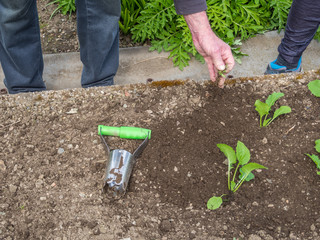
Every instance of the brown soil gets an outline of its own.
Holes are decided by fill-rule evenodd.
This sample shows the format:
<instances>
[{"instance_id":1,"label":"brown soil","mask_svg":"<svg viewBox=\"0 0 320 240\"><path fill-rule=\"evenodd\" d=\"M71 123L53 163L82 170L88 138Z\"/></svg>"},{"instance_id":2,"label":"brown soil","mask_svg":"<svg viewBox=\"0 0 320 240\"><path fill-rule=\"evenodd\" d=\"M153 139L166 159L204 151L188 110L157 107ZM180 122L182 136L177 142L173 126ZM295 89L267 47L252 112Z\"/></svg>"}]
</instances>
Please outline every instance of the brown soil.
<instances>
[{"instance_id":1,"label":"brown soil","mask_svg":"<svg viewBox=\"0 0 320 240\"><path fill-rule=\"evenodd\" d=\"M316 166L304 153L315 153L314 141L320 138L320 101L310 93L306 86L309 81L320 77L319 71L297 75L269 76L264 78L238 79L222 90L208 82L197 83L186 81L177 81L174 86L166 87L165 82L127 86L119 86L0 96L0 183L0 233L1 239L169 239L320 239L320 178L316 173ZM149 144L135 165L126 196L118 201L109 200L101 191L106 168L107 157L97 132L98 124L114 126L134 126L152 129L152 136ZM233 200L214 211L205 209L208 198L227 193L225 157L215 145L222 142L234 147L239 139L251 150L251 161L265 165L269 170L256 171L254 180L245 183L236 193ZM279 117L268 128L260 128L254 105L256 99L264 100L274 91L281 91L286 95L277 102L276 107L287 105L292 108L292 113ZM115 137L105 137L111 149L120 148L132 152L142 141L119 139Z\"/></svg>"},{"instance_id":2,"label":"brown soil","mask_svg":"<svg viewBox=\"0 0 320 240\"><path fill-rule=\"evenodd\" d=\"M56 3L48 5L52 0L37 0L38 9L40 26L42 47L43 49L43 53L51 53L70 52L74 52L79 51L79 45L77 35L76 14L69 15L65 16L59 12L51 17L51 15L57 7ZM120 31L120 40L119 44L121 48L140 46L147 43L135 43L131 41L130 35L125 35Z\"/></svg>"}]
</instances>

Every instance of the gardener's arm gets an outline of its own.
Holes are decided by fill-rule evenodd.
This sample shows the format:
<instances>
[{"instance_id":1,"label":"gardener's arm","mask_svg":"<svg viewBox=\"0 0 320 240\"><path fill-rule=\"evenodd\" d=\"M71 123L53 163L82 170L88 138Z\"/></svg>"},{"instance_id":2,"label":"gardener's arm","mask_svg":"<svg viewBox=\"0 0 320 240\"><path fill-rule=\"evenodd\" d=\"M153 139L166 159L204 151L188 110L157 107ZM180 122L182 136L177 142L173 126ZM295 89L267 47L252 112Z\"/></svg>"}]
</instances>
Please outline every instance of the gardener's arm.
<instances>
[{"instance_id":1,"label":"gardener's arm","mask_svg":"<svg viewBox=\"0 0 320 240\"><path fill-rule=\"evenodd\" d=\"M197 50L204 58L207 64L210 75L211 80L215 81L218 76L218 70L223 71L227 67L226 72L228 72L233 68L234 64L234 59L229 45L224 42L214 34L211 28L205 11L206 9L206 0L174 0L176 8L177 13L183 15L187 23L192 34L193 41L195 46ZM219 87L223 87L225 79L224 78L220 78L218 83Z\"/></svg>"}]
</instances>

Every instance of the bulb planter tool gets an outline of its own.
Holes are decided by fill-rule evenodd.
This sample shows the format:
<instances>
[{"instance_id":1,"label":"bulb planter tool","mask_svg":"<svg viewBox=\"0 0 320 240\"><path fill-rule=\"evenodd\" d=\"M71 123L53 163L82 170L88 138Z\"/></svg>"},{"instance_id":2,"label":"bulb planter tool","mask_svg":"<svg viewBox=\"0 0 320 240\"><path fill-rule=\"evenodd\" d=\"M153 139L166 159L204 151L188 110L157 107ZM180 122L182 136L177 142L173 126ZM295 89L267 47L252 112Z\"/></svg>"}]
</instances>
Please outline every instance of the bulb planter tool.
<instances>
[{"instance_id":1,"label":"bulb planter tool","mask_svg":"<svg viewBox=\"0 0 320 240\"><path fill-rule=\"evenodd\" d=\"M99 125L98 128L98 133L100 137L106 148L108 159L104 181L103 192L108 194L106 195L114 199L119 199L125 195L133 167L135 163L137 158L141 155L143 151L146 147L151 137L151 130L142 128L130 127L115 127ZM138 147L133 154L125 150L121 149L115 149L110 151L110 149L103 135L112 136L117 136L121 138L132 139L145 139Z\"/></svg>"}]
</instances>

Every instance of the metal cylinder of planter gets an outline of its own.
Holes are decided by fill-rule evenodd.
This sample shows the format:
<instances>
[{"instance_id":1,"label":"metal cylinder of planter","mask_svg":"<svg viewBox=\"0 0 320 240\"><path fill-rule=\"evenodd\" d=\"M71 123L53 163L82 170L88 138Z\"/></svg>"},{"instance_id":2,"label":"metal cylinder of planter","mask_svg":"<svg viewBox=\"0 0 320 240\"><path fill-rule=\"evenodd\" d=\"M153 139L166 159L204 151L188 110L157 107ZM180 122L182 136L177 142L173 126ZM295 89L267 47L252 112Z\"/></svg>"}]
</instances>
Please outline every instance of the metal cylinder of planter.
<instances>
[{"instance_id":1,"label":"metal cylinder of planter","mask_svg":"<svg viewBox=\"0 0 320 240\"><path fill-rule=\"evenodd\" d=\"M134 166L135 158L131 153L125 150L117 149L111 151L109 155L109 159L108 164L106 169L106 173L104 181L104 190L107 194L109 196L113 198L120 198L125 195L133 167Z\"/></svg>"}]
</instances>

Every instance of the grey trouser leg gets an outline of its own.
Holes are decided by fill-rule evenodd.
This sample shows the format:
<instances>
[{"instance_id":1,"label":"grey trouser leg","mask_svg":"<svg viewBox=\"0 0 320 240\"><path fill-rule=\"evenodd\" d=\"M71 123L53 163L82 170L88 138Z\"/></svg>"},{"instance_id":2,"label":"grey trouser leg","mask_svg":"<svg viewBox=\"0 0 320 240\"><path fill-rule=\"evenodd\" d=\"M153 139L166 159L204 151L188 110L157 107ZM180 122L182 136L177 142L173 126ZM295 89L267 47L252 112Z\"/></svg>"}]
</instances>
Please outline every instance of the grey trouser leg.
<instances>
[{"instance_id":1,"label":"grey trouser leg","mask_svg":"<svg viewBox=\"0 0 320 240\"><path fill-rule=\"evenodd\" d=\"M286 27L285 31L285 35L281 43L278 48L279 54L285 61L291 64L297 64L302 54L309 44L313 38L318 28L320 21L320 0L293 0L293 2L289 13Z\"/></svg>"}]
</instances>

